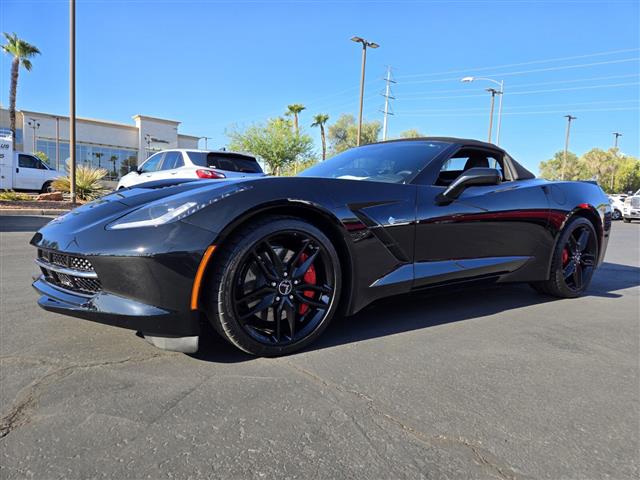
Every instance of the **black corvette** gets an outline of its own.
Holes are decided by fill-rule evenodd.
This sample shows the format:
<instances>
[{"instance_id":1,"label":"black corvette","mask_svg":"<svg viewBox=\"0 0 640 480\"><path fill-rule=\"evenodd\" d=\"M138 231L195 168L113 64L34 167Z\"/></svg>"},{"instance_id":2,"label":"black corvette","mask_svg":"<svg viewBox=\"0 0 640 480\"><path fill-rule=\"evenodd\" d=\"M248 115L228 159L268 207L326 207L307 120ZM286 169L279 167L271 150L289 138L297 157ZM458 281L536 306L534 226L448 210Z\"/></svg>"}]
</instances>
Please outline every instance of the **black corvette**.
<instances>
[{"instance_id":1,"label":"black corvette","mask_svg":"<svg viewBox=\"0 0 640 480\"><path fill-rule=\"evenodd\" d=\"M37 263L43 274L32 284L41 295L38 304L47 310L138 331L159 347L193 353L197 348L203 321L208 321L224 338L248 353L267 356L286 354L304 347L320 335L334 315L351 315L379 298L437 286L476 282L528 282L539 292L559 297L577 297L585 291L597 266L603 261L612 221L608 198L596 184L577 182L550 182L537 179L504 151L491 144L455 138L426 138L378 143L349 150L311 168L296 177L149 183L118 191L57 218L36 233L31 242L37 249Z\"/></svg>"}]
</instances>

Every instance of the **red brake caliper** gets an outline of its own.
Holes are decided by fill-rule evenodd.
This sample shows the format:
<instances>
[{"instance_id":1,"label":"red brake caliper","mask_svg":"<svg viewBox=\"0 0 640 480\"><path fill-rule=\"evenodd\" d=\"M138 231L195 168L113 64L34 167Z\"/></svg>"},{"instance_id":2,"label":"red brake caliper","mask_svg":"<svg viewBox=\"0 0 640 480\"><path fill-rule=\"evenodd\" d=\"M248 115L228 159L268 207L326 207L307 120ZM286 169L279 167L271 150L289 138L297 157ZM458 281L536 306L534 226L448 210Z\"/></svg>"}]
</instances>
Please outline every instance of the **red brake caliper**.
<instances>
[{"instance_id":1,"label":"red brake caliper","mask_svg":"<svg viewBox=\"0 0 640 480\"><path fill-rule=\"evenodd\" d=\"M316 284L316 273L315 268L312 264L305 273L303 277L303 281L307 284L314 285ZM299 314L303 315L309 310L309 306L305 304L301 304L299 307ZM303 295L309 298L313 298L314 292L310 290L305 290L307 291L303 291ZM302 264L308 257L308 255L302 253L300 261Z\"/></svg>"},{"instance_id":2,"label":"red brake caliper","mask_svg":"<svg viewBox=\"0 0 640 480\"><path fill-rule=\"evenodd\" d=\"M569 253L567 248L566 247L563 249L562 256L562 265L564 266L568 263L569 257Z\"/></svg>"}]
</instances>

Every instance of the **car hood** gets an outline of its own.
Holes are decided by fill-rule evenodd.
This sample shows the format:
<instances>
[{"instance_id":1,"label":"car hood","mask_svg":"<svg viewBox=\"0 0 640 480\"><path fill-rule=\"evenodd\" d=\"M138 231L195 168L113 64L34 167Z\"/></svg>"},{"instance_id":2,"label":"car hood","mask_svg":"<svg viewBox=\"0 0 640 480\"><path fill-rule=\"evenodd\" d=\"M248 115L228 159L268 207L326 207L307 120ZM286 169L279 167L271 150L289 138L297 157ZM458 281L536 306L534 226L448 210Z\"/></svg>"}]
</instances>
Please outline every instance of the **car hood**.
<instances>
[{"instance_id":1,"label":"car hood","mask_svg":"<svg viewBox=\"0 0 640 480\"><path fill-rule=\"evenodd\" d=\"M153 182L119 190L77 208L53 220L38 232L45 236L49 233L56 233L77 234L89 229L107 224L139 207L154 201L191 191L195 193L210 193L214 197L238 184L259 181L255 179L235 179L222 181L200 180L189 181L178 183L174 181L163 181Z\"/></svg>"}]
</instances>

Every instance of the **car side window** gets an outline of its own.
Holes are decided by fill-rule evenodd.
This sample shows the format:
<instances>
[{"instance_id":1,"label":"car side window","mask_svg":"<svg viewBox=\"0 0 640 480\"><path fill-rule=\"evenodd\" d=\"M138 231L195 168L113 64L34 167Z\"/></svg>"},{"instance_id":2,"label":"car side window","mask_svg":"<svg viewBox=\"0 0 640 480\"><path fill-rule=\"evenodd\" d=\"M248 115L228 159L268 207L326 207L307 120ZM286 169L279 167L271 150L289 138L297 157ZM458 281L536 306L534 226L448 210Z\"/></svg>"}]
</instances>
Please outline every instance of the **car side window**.
<instances>
[{"instance_id":1,"label":"car side window","mask_svg":"<svg viewBox=\"0 0 640 480\"><path fill-rule=\"evenodd\" d=\"M467 170L478 167L491 168L498 169L504 179L502 154L488 150L468 148L463 148L448 159L443 162L437 179L435 184L439 186L448 186L459 176Z\"/></svg>"},{"instance_id":2,"label":"car side window","mask_svg":"<svg viewBox=\"0 0 640 480\"><path fill-rule=\"evenodd\" d=\"M43 168L39 159L30 155L19 154L18 161L18 165L20 168L24 168L39 169Z\"/></svg>"},{"instance_id":3,"label":"car side window","mask_svg":"<svg viewBox=\"0 0 640 480\"><path fill-rule=\"evenodd\" d=\"M140 173L148 173L157 171L160 168L162 159L164 155L162 151L151 156L140 168Z\"/></svg>"},{"instance_id":4,"label":"car side window","mask_svg":"<svg viewBox=\"0 0 640 480\"><path fill-rule=\"evenodd\" d=\"M184 165L181 152L172 151L170 152L166 152L162 165L161 170L169 170L178 168Z\"/></svg>"}]
</instances>

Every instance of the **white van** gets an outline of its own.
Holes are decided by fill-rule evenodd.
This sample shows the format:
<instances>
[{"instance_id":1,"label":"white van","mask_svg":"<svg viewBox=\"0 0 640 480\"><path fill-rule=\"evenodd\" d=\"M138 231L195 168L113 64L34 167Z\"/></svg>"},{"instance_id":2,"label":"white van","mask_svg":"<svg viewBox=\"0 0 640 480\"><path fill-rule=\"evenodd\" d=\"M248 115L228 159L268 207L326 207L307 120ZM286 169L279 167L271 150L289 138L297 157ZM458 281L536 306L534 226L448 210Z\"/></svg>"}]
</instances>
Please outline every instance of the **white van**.
<instances>
[{"instance_id":1,"label":"white van","mask_svg":"<svg viewBox=\"0 0 640 480\"><path fill-rule=\"evenodd\" d=\"M58 171L49 167L37 157L31 154L20 152L14 152L11 139L0 139L0 190L24 190L46 192L51 190L51 185L53 180L61 176Z\"/></svg>"}]
</instances>

